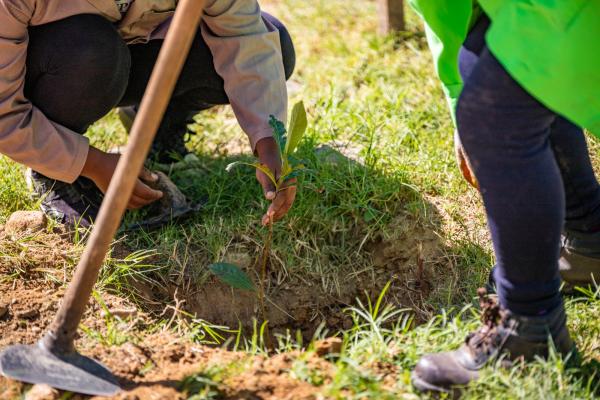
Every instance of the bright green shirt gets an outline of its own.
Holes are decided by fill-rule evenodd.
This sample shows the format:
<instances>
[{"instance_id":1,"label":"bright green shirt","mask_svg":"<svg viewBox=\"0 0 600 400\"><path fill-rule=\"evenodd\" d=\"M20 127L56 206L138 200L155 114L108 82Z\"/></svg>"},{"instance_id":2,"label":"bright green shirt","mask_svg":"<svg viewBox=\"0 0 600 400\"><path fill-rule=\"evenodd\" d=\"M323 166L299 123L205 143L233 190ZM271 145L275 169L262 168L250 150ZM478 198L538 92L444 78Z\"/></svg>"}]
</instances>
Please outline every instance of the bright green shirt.
<instances>
[{"instance_id":1,"label":"bright green shirt","mask_svg":"<svg viewBox=\"0 0 600 400\"><path fill-rule=\"evenodd\" d=\"M487 46L512 77L532 95L550 109L594 133L600 137L600 0L408 0L416 11L424 20L428 41L435 60L436 71L442 82L452 110L455 106L463 85L458 68L458 52L470 28L483 9L492 21L486 36Z\"/></svg>"}]
</instances>

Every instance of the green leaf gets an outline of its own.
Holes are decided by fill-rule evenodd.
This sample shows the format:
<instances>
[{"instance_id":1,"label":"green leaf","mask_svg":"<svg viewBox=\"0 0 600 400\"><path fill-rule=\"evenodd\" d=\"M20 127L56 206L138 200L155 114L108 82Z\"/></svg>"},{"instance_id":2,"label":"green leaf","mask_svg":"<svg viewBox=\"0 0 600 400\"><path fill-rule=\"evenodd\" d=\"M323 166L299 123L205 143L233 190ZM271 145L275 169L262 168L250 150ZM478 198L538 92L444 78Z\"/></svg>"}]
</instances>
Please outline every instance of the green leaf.
<instances>
[{"instance_id":1,"label":"green leaf","mask_svg":"<svg viewBox=\"0 0 600 400\"><path fill-rule=\"evenodd\" d=\"M370 222L377 218L377 214L376 211L370 208L366 210L363 217L364 217L365 222Z\"/></svg>"},{"instance_id":2,"label":"green leaf","mask_svg":"<svg viewBox=\"0 0 600 400\"><path fill-rule=\"evenodd\" d=\"M246 273L241 270L238 266L226 263L214 263L209 266L209 270L222 281L232 287L238 289L252 291L257 291L253 283Z\"/></svg>"},{"instance_id":3,"label":"green leaf","mask_svg":"<svg viewBox=\"0 0 600 400\"><path fill-rule=\"evenodd\" d=\"M232 169L238 166L249 166L259 170L265 174L273 183L277 188L278 184L273 173L269 168L269 167L264 164L258 163L257 162L253 163L245 162L241 161L237 161L227 165L226 170L227 172L231 172Z\"/></svg>"},{"instance_id":4,"label":"green leaf","mask_svg":"<svg viewBox=\"0 0 600 400\"><path fill-rule=\"evenodd\" d=\"M227 165L225 169L228 172L232 172L230 171L234 168L242 165L247 166L253 166L252 163L245 162L241 161L235 161L237 162L233 162Z\"/></svg>"},{"instance_id":5,"label":"green leaf","mask_svg":"<svg viewBox=\"0 0 600 400\"><path fill-rule=\"evenodd\" d=\"M286 137L287 132L284 123L280 121L272 115L270 117L269 123L273 131L273 135L275 139L279 146L281 152L283 153L284 149L286 148L287 136Z\"/></svg>"},{"instance_id":6,"label":"green leaf","mask_svg":"<svg viewBox=\"0 0 600 400\"><path fill-rule=\"evenodd\" d=\"M301 140L306 130L308 125L307 116L304 104L301 100L293 108L288 129L289 134L287 139L287 143L285 147L284 154L288 155L294 152Z\"/></svg>"}]
</instances>

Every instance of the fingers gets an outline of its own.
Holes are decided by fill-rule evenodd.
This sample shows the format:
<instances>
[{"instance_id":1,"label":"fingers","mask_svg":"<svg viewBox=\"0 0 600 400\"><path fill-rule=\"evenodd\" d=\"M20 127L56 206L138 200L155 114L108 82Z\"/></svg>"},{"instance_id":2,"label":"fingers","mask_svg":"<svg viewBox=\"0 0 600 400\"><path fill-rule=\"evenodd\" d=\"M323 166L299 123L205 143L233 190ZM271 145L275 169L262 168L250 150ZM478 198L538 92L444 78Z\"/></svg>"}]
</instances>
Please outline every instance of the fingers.
<instances>
[{"instance_id":1,"label":"fingers","mask_svg":"<svg viewBox=\"0 0 600 400\"><path fill-rule=\"evenodd\" d=\"M465 180L472 186L478 190L478 184L468 160L465 156L463 150L462 152L462 148L457 154L457 161L462 174Z\"/></svg>"},{"instance_id":2,"label":"fingers","mask_svg":"<svg viewBox=\"0 0 600 400\"><path fill-rule=\"evenodd\" d=\"M292 179L285 184L283 188L279 191L270 206L267 212L263 217L261 222L264 226L283 218L291 208L294 202L296 195L296 180Z\"/></svg>"},{"instance_id":3,"label":"fingers","mask_svg":"<svg viewBox=\"0 0 600 400\"><path fill-rule=\"evenodd\" d=\"M151 188L138 179L135 186L134 191L129 201L128 206L131 209L136 209L150 204L163 197L163 193L161 191L155 190Z\"/></svg>"},{"instance_id":4,"label":"fingers","mask_svg":"<svg viewBox=\"0 0 600 400\"><path fill-rule=\"evenodd\" d=\"M472 168L466 155L459 136L458 131L455 131L454 138L454 147L457 163L462 174L465 180L472 186L478 190L478 183L473 173Z\"/></svg>"},{"instance_id":5,"label":"fingers","mask_svg":"<svg viewBox=\"0 0 600 400\"><path fill-rule=\"evenodd\" d=\"M142 168L142 170L139 176L139 177L142 181L152 183L157 182L159 178L158 175L145 168Z\"/></svg>"},{"instance_id":6,"label":"fingers","mask_svg":"<svg viewBox=\"0 0 600 400\"><path fill-rule=\"evenodd\" d=\"M258 169L256 172L256 177L263 189L263 192L267 200L274 200L277 194L276 189L274 184L268 176Z\"/></svg>"},{"instance_id":7,"label":"fingers","mask_svg":"<svg viewBox=\"0 0 600 400\"><path fill-rule=\"evenodd\" d=\"M143 207L144 207L143 200L138 197L134 195L132 195L127 206L128 209L131 210L139 209Z\"/></svg>"}]
</instances>

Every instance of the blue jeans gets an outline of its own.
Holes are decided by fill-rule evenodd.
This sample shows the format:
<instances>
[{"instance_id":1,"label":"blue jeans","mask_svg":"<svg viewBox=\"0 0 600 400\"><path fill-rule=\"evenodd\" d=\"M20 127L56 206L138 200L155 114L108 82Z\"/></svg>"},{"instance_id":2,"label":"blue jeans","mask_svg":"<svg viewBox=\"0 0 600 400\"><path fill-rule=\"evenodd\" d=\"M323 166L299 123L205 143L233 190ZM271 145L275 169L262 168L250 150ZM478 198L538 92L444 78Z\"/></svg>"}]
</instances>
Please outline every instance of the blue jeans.
<instances>
[{"instance_id":1,"label":"blue jeans","mask_svg":"<svg viewBox=\"0 0 600 400\"><path fill-rule=\"evenodd\" d=\"M483 18L473 29L461 51L459 63L465 84L457 105L457 124L460 138L480 186L497 261L494 276L500 303L513 312L524 315L537 315L549 311L560 304L558 264L561 229L589 232L600 230L600 189L591 165L583 130L539 102L515 81L486 47L484 37L489 21Z\"/></svg>"}]
</instances>

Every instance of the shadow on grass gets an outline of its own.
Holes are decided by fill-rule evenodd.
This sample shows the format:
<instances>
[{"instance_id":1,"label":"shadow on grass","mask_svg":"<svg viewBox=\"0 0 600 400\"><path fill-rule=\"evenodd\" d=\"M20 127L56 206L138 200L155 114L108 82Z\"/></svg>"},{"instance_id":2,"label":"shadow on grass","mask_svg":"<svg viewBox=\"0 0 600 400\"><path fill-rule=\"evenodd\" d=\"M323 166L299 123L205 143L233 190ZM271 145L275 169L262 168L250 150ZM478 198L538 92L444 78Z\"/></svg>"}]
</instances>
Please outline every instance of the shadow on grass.
<instances>
[{"instance_id":1,"label":"shadow on grass","mask_svg":"<svg viewBox=\"0 0 600 400\"><path fill-rule=\"evenodd\" d=\"M397 306L409 308L415 312L417 321L425 321L440 308L458 304L472 297L475 288L483 283L488 266L481 263L490 258L483 249L472 243L454 243L447 237L437 208L427 200L409 180L407 171L386 171L375 158L363 157L358 149L333 143L326 147L306 142L299 152L308 168L314 172L299 179L299 194L293 209L285 219L274 227L273 246L268 265L266 316L275 332L301 330L305 337L310 337L322 322L332 331L351 327L352 320L343 310L354 304L357 297L376 297L388 281L392 282L387 300ZM250 159L246 156L215 156L211 154L197 154L201 168L174 171L170 176L191 200L208 199L207 204L196 216L153 232L131 234L125 239L129 248L156 248L161 255L154 261L164 267L159 274L147 277L153 284L136 285L137 292L151 297L154 304L176 303L181 305L180 312L219 325L252 329L254 319L260 316L256 294L233 289L220 282L208 272L207 266L214 261L233 262L245 270L255 283L259 281L258 262L266 229L259 226L260 217L268 205L251 169L240 168L228 173L224 169L231 162Z\"/></svg>"}]
</instances>

